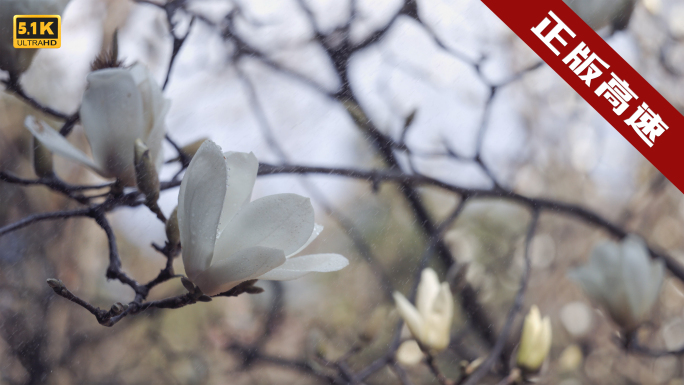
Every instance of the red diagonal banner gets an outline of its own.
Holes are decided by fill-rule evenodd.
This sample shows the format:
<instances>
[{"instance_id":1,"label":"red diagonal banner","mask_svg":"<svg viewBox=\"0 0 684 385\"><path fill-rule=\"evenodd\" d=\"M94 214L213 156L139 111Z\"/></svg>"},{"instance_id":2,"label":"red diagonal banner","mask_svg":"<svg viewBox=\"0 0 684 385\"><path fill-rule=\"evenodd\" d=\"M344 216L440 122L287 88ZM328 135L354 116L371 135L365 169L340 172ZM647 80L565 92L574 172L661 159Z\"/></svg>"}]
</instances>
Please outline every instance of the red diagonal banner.
<instances>
[{"instance_id":1,"label":"red diagonal banner","mask_svg":"<svg viewBox=\"0 0 684 385\"><path fill-rule=\"evenodd\" d=\"M681 148L684 143L683 116L595 32L561 0L528 0L522 1L500 0L481 0L488 7L577 92L680 190L684 192L684 173L678 160Z\"/></svg>"}]
</instances>

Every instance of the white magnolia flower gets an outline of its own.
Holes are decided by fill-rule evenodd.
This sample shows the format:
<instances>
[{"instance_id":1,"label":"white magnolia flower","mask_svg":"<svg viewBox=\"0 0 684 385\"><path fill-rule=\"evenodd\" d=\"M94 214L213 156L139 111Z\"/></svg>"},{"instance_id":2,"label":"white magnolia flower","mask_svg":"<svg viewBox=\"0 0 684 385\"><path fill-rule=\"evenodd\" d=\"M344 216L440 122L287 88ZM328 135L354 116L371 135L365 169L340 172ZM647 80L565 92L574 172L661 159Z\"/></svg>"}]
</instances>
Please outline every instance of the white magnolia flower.
<instances>
[{"instance_id":1,"label":"white magnolia flower","mask_svg":"<svg viewBox=\"0 0 684 385\"><path fill-rule=\"evenodd\" d=\"M13 45L13 19L15 15L61 15L69 0L0 0L0 70L5 70L15 75L19 75L28 69L38 49L16 49Z\"/></svg>"},{"instance_id":2,"label":"white magnolia flower","mask_svg":"<svg viewBox=\"0 0 684 385\"><path fill-rule=\"evenodd\" d=\"M258 168L258 161L252 153L228 152L224 154L216 144L207 139L201 146L193 158L181 183L177 215L179 225L183 259L186 274L206 295L213 295L227 291L241 282L252 279L271 280L289 280L298 278L312 272L328 272L340 270L348 265L348 260L339 254L320 254L295 256L315 239L322 230L322 226L315 225L313 208L309 199L295 194L279 194L267 196L250 202Z\"/></svg>"},{"instance_id":3,"label":"white magnolia flower","mask_svg":"<svg viewBox=\"0 0 684 385\"><path fill-rule=\"evenodd\" d=\"M610 25L617 29L623 29L627 26L637 0L564 0L570 8L592 28L597 30Z\"/></svg>"},{"instance_id":4,"label":"white magnolia flower","mask_svg":"<svg viewBox=\"0 0 684 385\"><path fill-rule=\"evenodd\" d=\"M633 330L648 318L650 311L657 299L664 279L664 265L662 260L651 260L647 249L642 240L633 236L627 236L621 243L609 242L602 242L593 249L589 263L571 272L570 277L577 281L587 294L596 302L600 304L605 308L616 323L628 331Z\"/></svg>"},{"instance_id":5,"label":"white magnolia flower","mask_svg":"<svg viewBox=\"0 0 684 385\"><path fill-rule=\"evenodd\" d=\"M450 341L450 333L453 316L453 298L449 286L446 282L440 284L436 272L430 268L422 270L421 279L418 288L415 308L400 292L394 292L394 298L399 312L414 337L425 347L440 351L446 348Z\"/></svg>"},{"instance_id":6,"label":"white magnolia flower","mask_svg":"<svg viewBox=\"0 0 684 385\"><path fill-rule=\"evenodd\" d=\"M164 119L169 107L169 101L163 97L161 89L143 65L137 64L128 69L120 68L108 68L91 72L87 78L88 85L84 93L80 110L80 118L90 145L93 158L91 159L44 122L39 121L31 116L27 117L25 124L35 137L53 152L84 164L106 178L118 178L127 186L135 186L134 149L136 139L142 139L149 149L151 158L159 171L163 160L162 143L165 134Z\"/></svg>"},{"instance_id":7,"label":"white magnolia flower","mask_svg":"<svg viewBox=\"0 0 684 385\"><path fill-rule=\"evenodd\" d=\"M545 360L550 350L552 338L552 333L550 320L548 316L542 318L539 310L537 306L533 305L525 319L518 352L517 355L517 362L518 366L530 371L537 371L541 366Z\"/></svg>"}]
</instances>

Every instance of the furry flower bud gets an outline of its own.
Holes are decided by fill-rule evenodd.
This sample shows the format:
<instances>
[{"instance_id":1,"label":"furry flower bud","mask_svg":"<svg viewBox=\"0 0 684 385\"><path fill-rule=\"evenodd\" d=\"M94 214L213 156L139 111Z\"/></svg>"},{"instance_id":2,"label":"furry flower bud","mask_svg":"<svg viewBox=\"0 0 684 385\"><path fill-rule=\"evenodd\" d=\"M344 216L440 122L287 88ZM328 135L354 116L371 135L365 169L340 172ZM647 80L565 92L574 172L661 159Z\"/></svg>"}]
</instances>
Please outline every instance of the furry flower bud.
<instances>
[{"instance_id":1,"label":"furry flower bud","mask_svg":"<svg viewBox=\"0 0 684 385\"><path fill-rule=\"evenodd\" d=\"M141 139L136 139L134 146L135 146L135 162L136 180L139 190L145 194L146 199L149 203L158 201L159 196L159 191L160 183L156 169L150 157L150 152L148 147L143 143Z\"/></svg>"},{"instance_id":2,"label":"furry flower bud","mask_svg":"<svg viewBox=\"0 0 684 385\"><path fill-rule=\"evenodd\" d=\"M177 213L177 208L175 208L170 216L167 220L165 229L168 242L171 246L177 246L180 242L180 233L178 224Z\"/></svg>"}]
</instances>

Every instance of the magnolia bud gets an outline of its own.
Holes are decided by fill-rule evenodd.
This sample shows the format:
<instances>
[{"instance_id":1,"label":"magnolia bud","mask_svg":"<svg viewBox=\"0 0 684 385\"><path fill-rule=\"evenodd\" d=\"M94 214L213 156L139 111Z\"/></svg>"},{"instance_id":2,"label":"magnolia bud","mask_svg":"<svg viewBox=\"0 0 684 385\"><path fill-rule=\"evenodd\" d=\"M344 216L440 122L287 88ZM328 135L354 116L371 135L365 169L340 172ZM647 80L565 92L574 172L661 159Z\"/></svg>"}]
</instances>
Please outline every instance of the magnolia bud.
<instances>
[{"instance_id":1,"label":"magnolia bud","mask_svg":"<svg viewBox=\"0 0 684 385\"><path fill-rule=\"evenodd\" d=\"M409 366L418 364L424 359L425 355L418 344L415 340L409 340L402 343L399 347L396 353L396 358L399 363Z\"/></svg>"},{"instance_id":2,"label":"magnolia bud","mask_svg":"<svg viewBox=\"0 0 684 385\"><path fill-rule=\"evenodd\" d=\"M62 282L60 280L52 278L48 278L50 279L47 279L47 283L52 289L57 290L61 290L64 286Z\"/></svg>"},{"instance_id":3,"label":"magnolia bud","mask_svg":"<svg viewBox=\"0 0 684 385\"><path fill-rule=\"evenodd\" d=\"M159 188L160 184L155 166L150 157L149 150L147 146L143 143L141 139L136 139L135 144L135 162L136 180L139 190L144 193L148 202L156 202L159 197Z\"/></svg>"},{"instance_id":4,"label":"magnolia bud","mask_svg":"<svg viewBox=\"0 0 684 385\"><path fill-rule=\"evenodd\" d=\"M195 141L180 148L180 154L186 158L185 161L189 162L194 156L197 152L202 144L208 139L206 138L202 138ZM180 155L166 162L168 163L175 162L182 160Z\"/></svg>"},{"instance_id":5,"label":"magnolia bud","mask_svg":"<svg viewBox=\"0 0 684 385\"><path fill-rule=\"evenodd\" d=\"M159 196L160 183L154 163L151 159L150 152L148 148L141 139L136 139L134 146L134 163L136 175L136 182L140 191L145 195L146 199L145 203L160 219L165 220L164 216L157 204Z\"/></svg>"},{"instance_id":6,"label":"magnolia bud","mask_svg":"<svg viewBox=\"0 0 684 385\"><path fill-rule=\"evenodd\" d=\"M35 174L40 178L49 178L54 176L52 158L52 154L40 141L33 137L33 163Z\"/></svg>"},{"instance_id":7,"label":"magnolia bud","mask_svg":"<svg viewBox=\"0 0 684 385\"><path fill-rule=\"evenodd\" d=\"M244 291L245 293L250 294L259 294L264 292L264 289L260 287L254 286L249 286L244 289Z\"/></svg>"},{"instance_id":8,"label":"magnolia bud","mask_svg":"<svg viewBox=\"0 0 684 385\"><path fill-rule=\"evenodd\" d=\"M542 318L539 309L534 304L525 318L517 358L517 362L518 366L531 372L537 372L545 360L550 350L552 339L552 334L551 325L549 317Z\"/></svg>"},{"instance_id":9,"label":"magnolia bud","mask_svg":"<svg viewBox=\"0 0 684 385\"><path fill-rule=\"evenodd\" d=\"M168 242L173 247L177 246L180 242L180 234L177 216L177 208L175 208L170 216L167 220L165 229Z\"/></svg>"},{"instance_id":10,"label":"magnolia bud","mask_svg":"<svg viewBox=\"0 0 684 385\"><path fill-rule=\"evenodd\" d=\"M124 305L118 302L114 304L113 304L110 311L113 315L118 315L122 314L125 310L125 309Z\"/></svg>"},{"instance_id":11,"label":"magnolia bud","mask_svg":"<svg viewBox=\"0 0 684 385\"><path fill-rule=\"evenodd\" d=\"M565 348L562 352L558 359L557 365L558 369L561 373L570 372L574 371L581 367L584 357L581 349L577 344L572 344Z\"/></svg>"},{"instance_id":12,"label":"magnolia bud","mask_svg":"<svg viewBox=\"0 0 684 385\"><path fill-rule=\"evenodd\" d=\"M199 149L202 144L208 139L206 138L202 138L200 139L195 141L189 144L184 146L181 148L181 152L185 155L190 158L194 157L194 156Z\"/></svg>"},{"instance_id":13,"label":"magnolia bud","mask_svg":"<svg viewBox=\"0 0 684 385\"><path fill-rule=\"evenodd\" d=\"M181 277L181 282L185 288L188 292L193 293L196 291L196 287L195 286L190 280L185 277Z\"/></svg>"}]
</instances>

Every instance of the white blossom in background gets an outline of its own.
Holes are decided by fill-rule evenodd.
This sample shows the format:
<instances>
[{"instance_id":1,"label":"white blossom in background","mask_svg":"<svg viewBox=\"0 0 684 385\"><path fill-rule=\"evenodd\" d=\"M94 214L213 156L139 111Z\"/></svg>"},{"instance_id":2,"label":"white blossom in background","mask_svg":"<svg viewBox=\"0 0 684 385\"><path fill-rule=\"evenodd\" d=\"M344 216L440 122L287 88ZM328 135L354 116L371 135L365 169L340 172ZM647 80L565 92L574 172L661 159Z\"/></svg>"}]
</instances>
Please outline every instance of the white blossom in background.
<instances>
[{"instance_id":1,"label":"white blossom in background","mask_svg":"<svg viewBox=\"0 0 684 385\"><path fill-rule=\"evenodd\" d=\"M656 15L660 14L662 7L662 0L643 0L643 4L647 11L654 15Z\"/></svg>"},{"instance_id":2,"label":"white blossom in background","mask_svg":"<svg viewBox=\"0 0 684 385\"><path fill-rule=\"evenodd\" d=\"M425 356L420 347L416 341L412 339L412 340L405 341L401 344L397 350L396 354L396 358L398 362L404 365L410 366L415 365L421 362Z\"/></svg>"},{"instance_id":3,"label":"white blossom in background","mask_svg":"<svg viewBox=\"0 0 684 385\"><path fill-rule=\"evenodd\" d=\"M594 247L588 264L570 272L569 276L580 284L589 297L607 310L613 320L626 331L632 331L648 318L651 310L657 299L664 279L664 263L660 260L651 260L647 247L642 240L634 236L628 236L619 243L613 242L603 242Z\"/></svg>"},{"instance_id":4,"label":"white blossom in background","mask_svg":"<svg viewBox=\"0 0 684 385\"><path fill-rule=\"evenodd\" d=\"M539 370L546 358L550 350L552 339L552 333L550 320L548 316L542 318L539 310L537 306L533 305L525 318L518 351L517 356L517 366L533 372Z\"/></svg>"},{"instance_id":5,"label":"white blossom in background","mask_svg":"<svg viewBox=\"0 0 684 385\"><path fill-rule=\"evenodd\" d=\"M187 277L207 295L215 295L231 289L241 282L253 279L268 280L289 280L298 278L312 272L328 272L340 270L348 265L348 260L339 254L319 254L296 256L319 235L323 227L314 223L314 211L309 199L295 194L277 194L250 201L258 169L258 161L252 153L230 152L222 153L221 148L208 139L201 146L193 158L181 183L177 213L181 240L183 261Z\"/></svg>"},{"instance_id":6,"label":"white blossom in background","mask_svg":"<svg viewBox=\"0 0 684 385\"><path fill-rule=\"evenodd\" d=\"M684 37L684 4L680 3L675 3L673 7L669 11L667 17L668 24L670 32L677 38L681 38Z\"/></svg>"},{"instance_id":7,"label":"white blossom in background","mask_svg":"<svg viewBox=\"0 0 684 385\"><path fill-rule=\"evenodd\" d=\"M16 49L13 45L13 19L15 15L61 15L65 8L69 0L0 0L0 69L18 75L25 72L29 67L38 49Z\"/></svg>"},{"instance_id":8,"label":"white blossom in background","mask_svg":"<svg viewBox=\"0 0 684 385\"><path fill-rule=\"evenodd\" d=\"M399 292L394 292L394 297L398 311L413 335L421 344L428 348L438 351L445 349L450 341L450 331L454 313L453 304L453 299L448 282L440 283L436 273L432 268L427 268L422 271L416 299L416 307L412 304Z\"/></svg>"},{"instance_id":9,"label":"white blossom in background","mask_svg":"<svg viewBox=\"0 0 684 385\"><path fill-rule=\"evenodd\" d=\"M564 0L567 5L592 28L597 30L610 25L618 29L624 28L628 23L634 8L636 0Z\"/></svg>"},{"instance_id":10,"label":"white blossom in background","mask_svg":"<svg viewBox=\"0 0 684 385\"><path fill-rule=\"evenodd\" d=\"M141 139L149 149L151 158L159 171L163 160L162 143L165 134L164 121L170 102L163 97L161 89L146 68L139 63L128 69L120 68L107 68L91 72L87 77L88 84L83 96L80 111L80 119L91 148L92 159L69 142L51 127L31 116L27 117L25 124L35 137L54 153L82 163L106 178L117 178L127 186L135 186L134 149L136 139Z\"/></svg>"}]
</instances>

